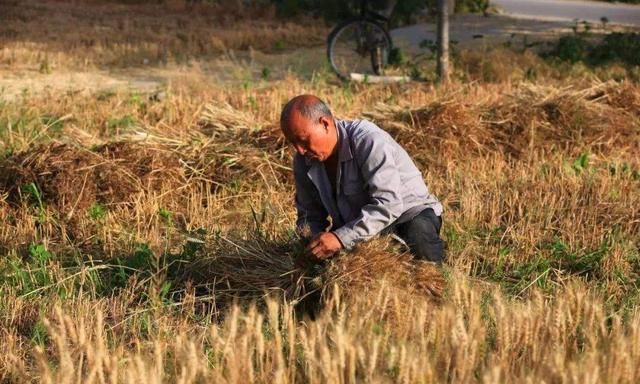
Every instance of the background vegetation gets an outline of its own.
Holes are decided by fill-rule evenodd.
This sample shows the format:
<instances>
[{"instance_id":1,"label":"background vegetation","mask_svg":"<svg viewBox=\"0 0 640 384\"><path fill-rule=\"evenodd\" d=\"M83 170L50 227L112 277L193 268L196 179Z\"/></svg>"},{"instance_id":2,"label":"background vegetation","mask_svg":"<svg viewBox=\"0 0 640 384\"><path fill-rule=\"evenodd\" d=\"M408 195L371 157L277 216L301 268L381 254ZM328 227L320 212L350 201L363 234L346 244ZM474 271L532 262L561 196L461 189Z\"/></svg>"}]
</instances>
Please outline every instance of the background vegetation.
<instances>
[{"instance_id":1,"label":"background vegetation","mask_svg":"<svg viewBox=\"0 0 640 384\"><path fill-rule=\"evenodd\" d=\"M186 64L183 77L154 92L111 90L46 94L28 92L0 103L0 381L7 382L329 382L638 382L640 252L640 90L637 62L627 60L620 39L571 36L589 42L576 58L561 38L549 46L546 55L515 43L478 50L456 50L454 82L446 88L423 82L386 85L339 83L323 68L309 76L293 72L276 79L260 74L239 82L220 82ZM447 242L447 262L442 271L410 258L401 247L385 238L371 242L322 266L296 270L292 264L301 247L292 231L295 218L290 153L276 126L281 106L294 94L313 92L328 102L339 118L369 118L393 135L406 148L445 207L443 236ZM127 67L154 51L171 62L188 63L187 58L207 58L244 47L244 43L281 53L313 42L322 50L324 26L263 18L227 21L228 9L211 25L199 10L177 9L160 19L156 6L77 7L67 3L55 4L86 23L66 25L46 3L30 7L5 7L10 22L2 25L3 47L0 62L4 71L28 68L33 73ZM616 53L594 62L591 55L604 47ZM147 16L129 19L132 7ZM38 28L47 28L47 38L38 39ZM90 26L102 16L105 29Z\"/></svg>"}]
</instances>

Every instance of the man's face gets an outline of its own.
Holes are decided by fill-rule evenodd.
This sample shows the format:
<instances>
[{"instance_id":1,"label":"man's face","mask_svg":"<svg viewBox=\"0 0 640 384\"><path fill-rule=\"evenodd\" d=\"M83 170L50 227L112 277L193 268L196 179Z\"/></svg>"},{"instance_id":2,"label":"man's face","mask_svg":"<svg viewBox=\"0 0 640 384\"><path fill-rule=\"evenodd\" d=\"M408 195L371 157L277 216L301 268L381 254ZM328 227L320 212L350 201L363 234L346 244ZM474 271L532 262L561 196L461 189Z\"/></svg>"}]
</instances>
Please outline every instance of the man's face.
<instances>
[{"instance_id":1,"label":"man's face","mask_svg":"<svg viewBox=\"0 0 640 384\"><path fill-rule=\"evenodd\" d=\"M297 113L293 113L289 121L288 127L284 131L286 137L289 142L299 154L310 160L325 161L331 156L337 143L337 136L332 119L322 117L315 121L306 118Z\"/></svg>"}]
</instances>

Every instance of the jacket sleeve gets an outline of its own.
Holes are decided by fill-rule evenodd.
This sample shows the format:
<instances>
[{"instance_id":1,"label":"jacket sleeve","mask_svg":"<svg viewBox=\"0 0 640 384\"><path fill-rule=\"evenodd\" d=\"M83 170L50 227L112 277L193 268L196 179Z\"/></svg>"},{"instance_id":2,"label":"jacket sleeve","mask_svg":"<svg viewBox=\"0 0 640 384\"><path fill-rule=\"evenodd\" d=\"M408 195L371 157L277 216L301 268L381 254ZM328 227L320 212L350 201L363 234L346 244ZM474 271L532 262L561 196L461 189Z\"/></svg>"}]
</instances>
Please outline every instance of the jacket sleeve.
<instances>
[{"instance_id":1,"label":"jacket sleeve","mask_svg":"<svg viewBox=\"0 0 640 384\"><path fill-rule=\"evenodd\" d=\"M354 155L358 162L365 186L370 197L369 202L363 206L361 213L357 218L347 223L343 226L333 231L346 249L350 249L359 242L366 240L375 235L394 222L404 211L401 189L401 183L398 166L395 159L394 148L386 137L381 134L371 134L362 138L356 146Z\"/></svg>"},{"instance_id":2,"label":"jacket sleeve","mask_svg":"<svg viewBox=\"0 0 640 384\"><path fill-rule=\"evenodd\" d=\"M325 231L328 225L327 218L328 214L321 201L315 187L307 175L307 168L303 157L295 154L294 161L294 174L296 190L295 201L297 212L296 230L300 233L308 226L312 236Z\"/></svg>"}]
</instances>

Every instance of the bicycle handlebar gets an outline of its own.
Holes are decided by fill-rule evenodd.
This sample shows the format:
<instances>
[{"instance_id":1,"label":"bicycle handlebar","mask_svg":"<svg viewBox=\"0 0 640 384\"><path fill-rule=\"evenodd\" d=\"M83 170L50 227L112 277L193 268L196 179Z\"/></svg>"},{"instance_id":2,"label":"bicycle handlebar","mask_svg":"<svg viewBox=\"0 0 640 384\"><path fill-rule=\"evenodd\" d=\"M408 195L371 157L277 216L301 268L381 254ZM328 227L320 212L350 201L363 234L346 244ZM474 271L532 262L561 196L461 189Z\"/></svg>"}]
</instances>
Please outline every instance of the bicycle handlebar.
<instances>
[{"instance_id":1,"label":"bicycle handlebar","mask_svg":"<svg viewBox=\"0 0 640 384\"><path fill-rule=\"evenodd\" d=\"M388 0L390 4L385 11L389 16L376 12L373 10L369 9L368 5L369 1L367 0L361 0L360 5L360 17L362 18L369 17L382 22L389 22L391 13L392 13L394 8L397 3L397 0Z\"/></svg>"}]
</instances>

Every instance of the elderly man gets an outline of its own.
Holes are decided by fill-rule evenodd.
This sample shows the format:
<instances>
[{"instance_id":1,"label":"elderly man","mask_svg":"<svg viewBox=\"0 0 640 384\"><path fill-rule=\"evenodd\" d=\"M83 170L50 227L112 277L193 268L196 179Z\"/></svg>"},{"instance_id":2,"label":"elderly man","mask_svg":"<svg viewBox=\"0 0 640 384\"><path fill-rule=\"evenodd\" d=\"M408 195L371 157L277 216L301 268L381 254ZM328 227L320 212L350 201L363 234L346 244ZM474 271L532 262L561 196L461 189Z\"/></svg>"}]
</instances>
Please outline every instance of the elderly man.
<instances>
[{"instance_id":1,"label":"elderly man","mask_svg":"<svg viewBox=\"0 0 640 384\"><path fill-rule=\"evenodd\" d=\"M331 257L341 249L349 250L357 244L385 231L392 231L405 241L415 257L439 263L443 261L443 243L439 235L441 225L442 205L429 191L422 178L421 174L406 152L388 133L367 120L356 120L350 121L335 119L326 104L313 95L300 95L289 101L282 110L280 121L281 128L288 142L295 148L294 169L296 188L295 200L298 216L297 223L298 231L306 227L310 229L312 237L306 249L307 256L318 261Z\"/></svg>"}]
</instances>

